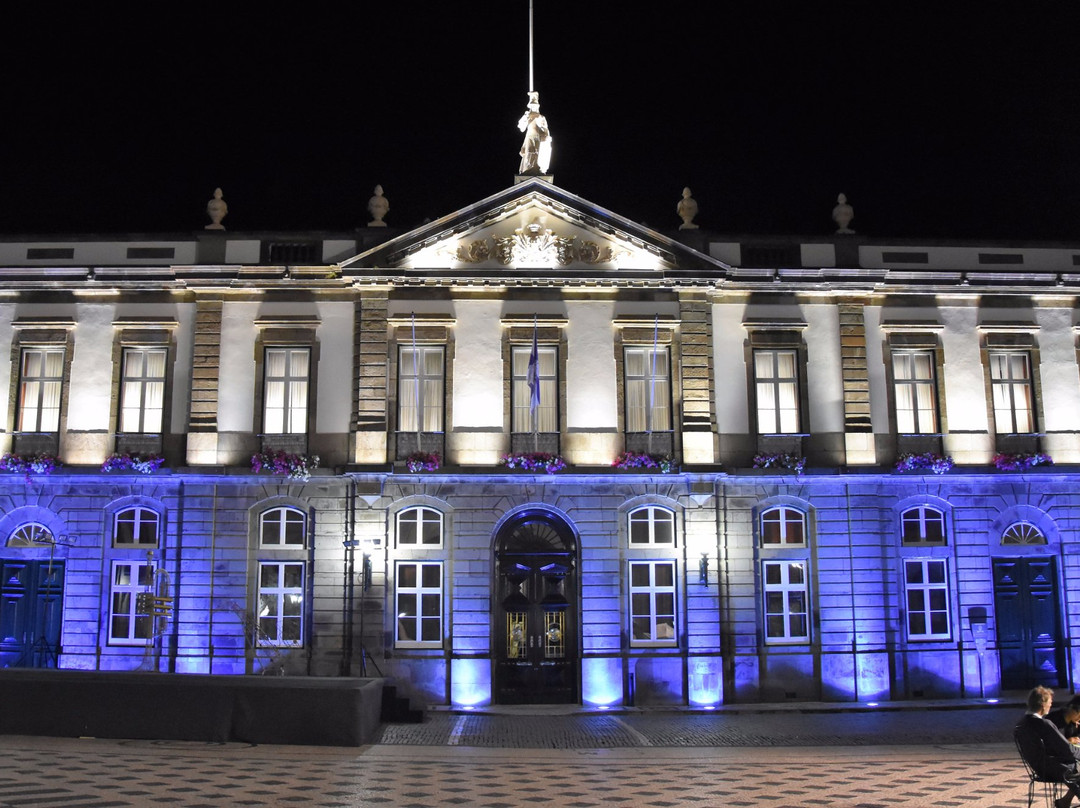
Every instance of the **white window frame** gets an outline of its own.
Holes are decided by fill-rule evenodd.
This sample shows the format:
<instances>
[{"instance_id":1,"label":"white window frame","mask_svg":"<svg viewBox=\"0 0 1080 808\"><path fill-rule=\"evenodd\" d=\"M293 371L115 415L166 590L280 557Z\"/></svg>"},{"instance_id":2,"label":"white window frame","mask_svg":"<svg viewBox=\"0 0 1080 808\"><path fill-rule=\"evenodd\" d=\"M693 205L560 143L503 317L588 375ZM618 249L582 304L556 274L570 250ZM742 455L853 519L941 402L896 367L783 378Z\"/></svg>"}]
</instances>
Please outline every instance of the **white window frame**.
<instances>
[{"instance_id":1,"label":"white window frame","mask_svg":"<svg viewBox=\"0 0 1080 808\"><path fill-rule=\"evenodd\" d=\"M756 348L752 353L756 402L756 420L758 434L799 434L800 427L799 350L792 348ZM782 375L780 370L781 356L790 357L791 373Z\"/></svg>"},{"instance_id":2,"label":"white window frame","mask_svg":"<svg viewBox=\"0 0 1080 808\"><path fill-rule=\"evenodd\" d=\"M635 647L674 647L678 645L677 565L675 560L633 560L628 562L629 624L630 646ZM670 578L670 583L658 583L658 574L662 568L665 579ZM635 571L643 571L645 580L635 581ZM644 636L639 636L639 627L645 627Z\"/></svg>"},{"instance_id":3,"label":"white window frame","mask_svg":"<svg viewBox=\"0 0 1080 808\"><path fill-rule=\"evenodd\" d=\"M398 560L395 565L395 590L394 603L395 625L395 648L441 648L443 641L443 562L423 560ZM403 585L403 570L410 566L415 569L414 586ZM436 570L438 585L425 584L425 569ZM433 624L437 632L437 638L424 639L424 629ZM424 615L424 607L435 605L438 613ZM412 624L411 637L403 635L402 629L405 624ZM410 613L406 613L405 606L411 598L414 606Z\"/></svg>"},{"instance_id":4,"label":"white window frame","mask_svg":"<svg viewBox=\"0 0 1080 808\"><path fill-rule=\"evenodd\" d=\"M300 647L304 646L305 614L305 589L306 573L305 562L292 560L276 560L272 561L260 561L256 573L256 604L257 644L261 647ZM286 625L297 625L297 635L295 639L286 639ZM290 571L299 573L299 584L286 584ZM273 583L264 582L264 571L276 570Z\"/></svg>"},{"instance_id":5,"label":"white window frame","mask_svg":"<svg viewBox=\"0 0 1080 808\"><path fill-rule=\"evenodd\" d=\"M1035 432L1035 405L1031 356L1029 351L1003 350L990 350L987 355L990 366L992 401L994 410L995 429L998 434L1029 434Z\"/></svg>"},{"instance_id":6,"label":"white window frame","mask_svg":"<svg viewBox=\"0 0 1080 808\"><path fill-rule=\"evenodd\" d=\"M811 639L810 576L809 562L804 559L775 559L762 561L762 585L765 644L773 645L808 644ZM793 620L802 619L803 631L793 630ZM773 568L779 572L778 580L770 583L770 572ZM779 618L779 623L783 628L782 632L774 631L775 618ZM793 580L793 569L799 569L801 580ZM800 598L803 609L796 607Z\"/></svg>"},{"instance_id":7,"label":"white window frame","mask_svg":"<svg viewBox=\"0 0 1080 808\"><path fill-rule=\"evenodd\" d=\"M807 514L803 511L790 505L776 505L765 509L760 513L759 520L761 547L766 548L793 547L803 547L807 546L808 522ZM774 531L766 526L777 524L776 532L779 541L768 541L768 536Z\"/></svg>"},{"instance_id":8,"label":"white window frame","mask_svg":"<svg viewBox=\"0 0 1080 808\"><path fill-rule=\"evenodd\" d=\"M64 369L66 354L65 347L22 347L20 357L20 374L18 424L16 431L27 433L59 433L60 414L63 398ZM30 367L35 358L39 367L35 371ZM46 403L54 400L56 405L45 407ZM50 363L54 366L55 373L49 372Z\"/></svg>"},{"instance_id":9,"label":"white window frame","mask_svg":"<svg viewBox=\"0 0 1080 808\"><path fill-rule=\"evenodd\" d=\"M6 546L11 547L42 547L55 544L52 532L45 526L37 522L28 522L20 525L9 535Z\"/></svg>"},{"instance_id":10,"label":"white window frame","mask_svg":"<svg viewBox=\"0 0 1080 808\"><path fill-rule=\"evenodd\" d=\"M259 515L259 542L261 547L266 548L289 549L302 549L306 547L307 527L307 514L298 508L287 506L279 506L266 509ZM297 542L294 531L290 541L290 526L300 525L299 541Z\"/></svg>"},{"instance_id":11,"label":"white window frame","mask_svg":"<svg viewBox=\"0 0 1080 808\"><path fill-rule=\"evenodd\" d=\"M951 640L951 614L947 558L904 558L903 563L908 639L916 641ZM944 630L933 631L934 617L943 617L945 622ZM912 581L912 571L918 571L919 580ZM937 571L936 580L931 581L931 568ZM921 618L922 630L917 630L916 622Z\"/></svg>"},{"instance_id":12,"label":"white window frame","mask_svg":"<svg viewBox=\"0 0 1080 808\"><path fill-rule=\"evenodd\" d=\"M263 432L268 435L307 434L310 390L310 375L312 355L311 347L266 347L264 357L264 407ZM279 356L283 361L280 373L270 371Z\"/></svg>"},{"instance_id":13,"label":"white window frame","mask_svg":"<svg viewBox=\"0 0 1080 808\"><path fill-rule=\"evenodd\" d=\"M121 362L120 407L119 432L123 434L160 434L163 430L165 392L168 352L166 348L138 347L123 348ZM150 366L160 363L160 372Z\"/></svg>"},{"instance_id":14,"label":"white window frame","mask_svg":"<svg viewBox=\"0 0 1080 808\"><path fill-rule=\"evenodd\" d=\"M625 433L668 432L672 431L671 387L671 371L670 352L668 346L650 346L634 345L624 347L624 389ZM637 372L632 369L639 365L642 371Z\"/></svg>"},{"instance_id":15,"label":"white window frame","mask_svg":"<svg viewBox=\"0 0 1080 808\"><path fill-rule=\"evenodd\" d=\"M645 505L632 510L627 514L628 545L633 547L652 546L676 547L676 528L674 512L667 508L655 505Z\"/></svg>"},{"instance_id":16,"label":"white window frame","mask_svg":"<svg viewBox=\"0 0 1080 808\"><path fill-rule=\"evenodd\" d=\"M1046 546L1048 542L1045 532L1031 522L1024 520L1017 520L1003 530L1000 543L1004 546ZM1042 541L1031 541L1034 537Z\"/></svg>"},{"instance_id":17,"label":"white window frame","mask_svg":"<svg viewBox=\"0 0 1080 808\"><path fill-rule=\"evenodd\" d=\"M901 540L902 546L939 546L947 544L947 527L945 514L941 509L928 505L920 504L905 509L900 513ZM936 523L940 529L940 539L928 537L928 527ZM912 532L918 535L909 535L908 526L912 526Z\"/></svg>"},{"instance_id":18,"label":"white window frame","mask_svg":"<svg viewBox=\"0 0 1080 808\"><path fill-rule=\"evenodd\" d=\"M539 403L534 411L531 405L532 391L528 381L528 369L532 349L531 345L512 345L511 355L512 381L511 399L512 403L512 431L516 433L559 433L558 412L558 347L553 345L539 345L537 349L537 377L539 385Z\"/></svg>"},{"instance_id":19,"label":"white window frame","mask_svg":"<svg viewBox=\"0 0 1080 808\"><path fill-rule=\"evenodd\" d=\"M113 520L113 547L126 548L158 547L161 520L160 513L150 508L135 505L122 508L115 513ZM132 541L121 541L121 524L131 524Z\"/></svg>"},{"instance_id":20,"label":"white window frame","mask_svg":"<svg viewBox=\"0 0 1080 808\"><path fill-rule=\"evenodd\" d=\"M147 645L153 641L155 624L152 606L155 578L155 566L151 561L132 559L119 559L112 561L109 594L108 645L136 646ZM127 630L122 636L115 633L115 620L127 618ZM126 567L128 571L127 583L118 583L119 570Z\"/></svg>"},{"instance_id":21,"label":"white window frame","mask_svg":"<svg viewBox=\"0 0 1080 808\"><path fill-rule=\"evenodd\" d=\"M937 434L938 428L935 353L934 349L912 349L898 350L894 349L892 353L895 414L898 434Z\"/></svg>"},{"instance_id":22,"label":"white window frame","mask_svg":"<svg viewBox=\"0 0 1080 808\"><path fill-rule=\"evenodd\" d=\"M431 549L437 549L443 547L443 514L436 509L425 506L416 506L403 509L396 515L397 529L397 543L399 547ZM424 528L432 525L436 526L434 541L428 541L428 531Z\"/></svg>"},{"instance_id":23,"label":"white window frame","mask_svg":"<svg viewBox=\"0 0 1080 808\"><path fill-rule=\"evenodd\" d=\"M417 432L417 405L422 414L421 433L443 433L445 382L445 345L399 345L398 420L398 432Z\"/></svg>"}]
</instances>

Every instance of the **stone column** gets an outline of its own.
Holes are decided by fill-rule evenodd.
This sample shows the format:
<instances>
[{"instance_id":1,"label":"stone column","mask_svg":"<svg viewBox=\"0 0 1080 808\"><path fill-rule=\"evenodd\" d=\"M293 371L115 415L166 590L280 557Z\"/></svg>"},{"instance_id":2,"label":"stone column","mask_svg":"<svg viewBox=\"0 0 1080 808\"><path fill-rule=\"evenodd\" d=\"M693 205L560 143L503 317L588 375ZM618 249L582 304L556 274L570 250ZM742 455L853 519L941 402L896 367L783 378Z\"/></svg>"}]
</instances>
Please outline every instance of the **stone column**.
<instances>
[{"instance_id":1,"label":"stone column","mask_svg":"<svg viewBox=\"0 0 1080 808\"><path fill-rule=\"evenodd\" d=\"M218 433L217 416L218 412L221 338L223 303L221 298L201 298L196 299L195 331L193 342L193 363L191 381L191 392L187 446L187 461L189 465L217 465Z\"/></svg>"},{"instance_id":2,"label":"stone column","mask_svg":"<svg viewBox=\"0 0 1080 808\"><path fill-rule=\"evenodd\" d=\"M866 343L866 332L862 302L845 302L838 305L840 330L844 413L845 451L847 465L876 465L876 453L871 418L869 383Z\"/></svg>"},{"instance_id":3,"label":"stone column","mask_svg":"<svg viewBox=\"0 0 1080 808\"><path fill-rule=\"evenodd\" d=\"M716 424L714 414L715 402L712 353L712 334L708 296L702 292L684 292L679 295L680 315L679 363L681 380L682 462L688 464L711 464L716 462L717 447Z\"/></svg>"},{"instance_id":4,"label":"stone column","mask_svg":"<svg viewBox=\"0 0 1080 808\"><path fill-rule=\"evenodd\" d=\"M360 464L382 464L387 462L388 400L388 307L389 289L363 289L361 299L358 303L354 337L354 380L355 400L352 429L354 436L353 462Z\"/></svg>"}]
</instances>

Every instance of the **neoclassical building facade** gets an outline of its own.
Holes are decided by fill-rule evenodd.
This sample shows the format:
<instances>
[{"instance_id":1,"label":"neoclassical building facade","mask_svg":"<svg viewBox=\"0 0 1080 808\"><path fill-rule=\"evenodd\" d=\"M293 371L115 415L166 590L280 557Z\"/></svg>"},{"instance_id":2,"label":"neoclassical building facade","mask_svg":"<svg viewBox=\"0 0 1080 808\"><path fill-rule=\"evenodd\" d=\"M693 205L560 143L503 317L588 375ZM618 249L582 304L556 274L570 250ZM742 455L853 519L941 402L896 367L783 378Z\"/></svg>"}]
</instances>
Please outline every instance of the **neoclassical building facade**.
<instances>
[{"instance_id":1,"label":"neoclassical building facade","mask_svg":"<svg viewBox=\"0 0 1080 808\"><path fill-rule=\"evenodd\" d=\"M989 697L1038 683L1071 687L1076 677L1077 528L1080 523L1080 245L919 244L846 234L811 239L720 236L703 230L653 231L535 177L408 233L373 226L344 233L245 234L219 230L152 238L0 239L0 334L11 360L0 366L0 442L8 453L0 479L0 666L203 673L387 676L418 702L466 707L494 703L679 704L705 708L729 702Z\"/></svg>"}]
</instances>

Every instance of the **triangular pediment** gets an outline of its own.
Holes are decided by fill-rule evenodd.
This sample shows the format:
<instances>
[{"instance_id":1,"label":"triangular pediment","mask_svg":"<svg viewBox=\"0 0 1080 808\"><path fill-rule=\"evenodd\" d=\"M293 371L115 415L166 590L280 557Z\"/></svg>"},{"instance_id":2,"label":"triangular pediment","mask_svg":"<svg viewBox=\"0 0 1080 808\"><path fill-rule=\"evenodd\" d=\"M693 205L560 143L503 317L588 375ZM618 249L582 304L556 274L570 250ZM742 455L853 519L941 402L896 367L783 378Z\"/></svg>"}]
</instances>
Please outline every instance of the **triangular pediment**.
<instances>
[{"instance_id":1,"label":"triangular pediment","mask_svg":"<svg viewBox=\"0 0 1080 808\"><path fill-rule=\"evenodd\" d=\"M390 270L428 274L432 272L498 274L566 273L570 275L666 274L687 271L724 274L728 266L670 238L591 203L542 179L528 179L484 200L390 240L341 264L345 272L363 274L365 270Z\"/></svg>"}]
</instances>

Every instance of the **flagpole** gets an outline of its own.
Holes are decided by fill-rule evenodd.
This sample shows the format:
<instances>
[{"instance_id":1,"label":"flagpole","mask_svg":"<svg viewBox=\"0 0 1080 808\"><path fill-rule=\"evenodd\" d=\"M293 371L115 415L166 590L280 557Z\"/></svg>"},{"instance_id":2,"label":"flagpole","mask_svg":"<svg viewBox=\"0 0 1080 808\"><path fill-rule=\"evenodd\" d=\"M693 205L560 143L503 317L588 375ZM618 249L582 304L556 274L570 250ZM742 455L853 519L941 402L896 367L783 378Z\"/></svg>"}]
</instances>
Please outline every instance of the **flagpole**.
<instances>
[{"instance_id":1,"label":"flagpole","mask_svg":"<svg viewBox=\"0 0 1080 808\"><path fill-rule=\"evenodd\" d=\"M538 444L540 395L540 382L537 329L537 316L534 312L533 344L528 367L528 381L530 388L530 419L533 430L534 444L534 453L539 451Z\"/></svg>"},{"instance_id":2,"label":"flagpole","mask_svg":"<svg viewBox=\"0 0 1080 808\"><path fill-rule=\"evenodd\" d=\"M533 50L533 0L529 0L529 92L534 91Z\"/></svg>"},{"instance_id":3,"label":"flagpole","mask_svg":"<svg viewBox=\"0 0 1080 808\"><path fill-rule=\"evenodd\" d=\"M421 419L422 415L420 405L421 398L420 393L421 376L420 367L420 357L418 353L416 339L415 313L411 313L411 331L413 360L414 364L415 382L414 397L416 413L416 427L417 453L422 453L422 434Z\"/></svg>"},{"instance_id":4,"label":"flagpole","mask_svg":"<svg viewBox=\"0 0 1080 808\"><path fill-rule=\"evenodd\" d=\"M648 453L652 454L653 432L652 426L654 418L656 369L658 349L658 313L654 317L654 336L653 349L651 359L651 366L649 390L649 405L647 413L646 424L648 436Z\"/></svg>"}]
</instances>

